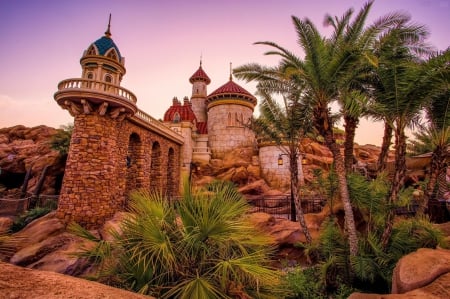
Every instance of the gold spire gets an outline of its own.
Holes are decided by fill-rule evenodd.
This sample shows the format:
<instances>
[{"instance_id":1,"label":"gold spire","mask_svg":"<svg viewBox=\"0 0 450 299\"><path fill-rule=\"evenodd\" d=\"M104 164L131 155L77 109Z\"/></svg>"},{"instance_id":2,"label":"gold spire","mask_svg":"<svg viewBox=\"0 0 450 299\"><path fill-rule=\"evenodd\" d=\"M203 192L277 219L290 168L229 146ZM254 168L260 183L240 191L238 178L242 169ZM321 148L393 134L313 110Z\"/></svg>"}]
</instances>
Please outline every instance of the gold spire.
<instances>
[{"instance_id":1,"label":"gold spire","mask_svg":"<svg viewBox=\"0 0 450 299\"><path fill-rule=\"evenodd\" d=\"M232 81L232 62L230 62L230 73L229 80Z\"/></svg>"},{"instance_id":2,"label":"gold spire","mask_svg":"<svg viewBox=\"0 0 450 299\"><path fill-rule=\"evenodd\" d=\"M106 31L105 34L106 37L110 37L112 35L110 31L111 16L111 12L109 15L109 17L108 26Z\"/></svg>"}]
</instances>

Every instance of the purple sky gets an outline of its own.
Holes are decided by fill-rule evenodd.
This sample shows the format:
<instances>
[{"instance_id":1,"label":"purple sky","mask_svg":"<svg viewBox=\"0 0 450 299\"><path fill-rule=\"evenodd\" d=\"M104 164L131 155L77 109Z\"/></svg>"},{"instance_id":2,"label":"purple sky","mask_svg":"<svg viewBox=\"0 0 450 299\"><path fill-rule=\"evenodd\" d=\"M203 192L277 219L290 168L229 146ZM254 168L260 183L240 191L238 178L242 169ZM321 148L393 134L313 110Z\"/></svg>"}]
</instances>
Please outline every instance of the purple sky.
<instances>
[{"instance_id":1,"label":"purple sky","mask_svg":"<svg viewBox=\"0 0 450 299\"><path fill-rule=\"evenodd\" d=\"M109 13L112 13L111 35L125 59L126 74L121 85L135 93L138 99L138 107L156 118L162 118L174 95L180 99L191 94L191 86L188 79L197 69L202 55L204 69L212 81L208 88L209 93L225 83L229 76L229 62L235 67L252 61L273 66L278 59L264 56L266 47L252 44L257 41L273 41L299 54L291 15L311 18L324 34L330 30L322 26L324 14L341 15L347 8L354 7L357 12L366 1L348 0L239 0L218 1L140 0L125 1L113 0L104 1L86 0L73 1L59 0L0 0L0 128L20 124L31 126L43 124L55 127L72 122L71 116L54 102L53 97L59 81L82 76L79 61L83 52L90 44L103 35L107 25ZM415 22L427 25L431 33L429 42L441 51L450 45L450 0L376 0L369 17L372 21L389 12L401 10L409 13ZM361 144L369 143L380 144L382 133L381 125L364 121L357 132L356 141ZM256 85L236 81L253 94Z\"/></svg>"}]
</instances>

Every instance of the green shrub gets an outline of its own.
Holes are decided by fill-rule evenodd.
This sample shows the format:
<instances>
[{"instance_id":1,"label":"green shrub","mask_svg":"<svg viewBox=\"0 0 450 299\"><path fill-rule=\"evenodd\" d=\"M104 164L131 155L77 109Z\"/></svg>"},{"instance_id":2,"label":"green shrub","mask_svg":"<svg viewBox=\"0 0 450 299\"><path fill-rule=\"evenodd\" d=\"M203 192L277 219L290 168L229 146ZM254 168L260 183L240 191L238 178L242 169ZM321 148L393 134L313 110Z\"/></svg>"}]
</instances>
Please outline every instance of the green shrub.
<instances>
[{"instance_id":1,"label":"green shrub","mask_svg":"<svg viewBox=\"0 0 450 299\"><path fill-rule=\"evenodd\" d=\"M43 216L49 213L53 209L50 207L37 207L35 208L27 211L15 219L11 228L11 232L15 232L19 231L34 220Z\"/></svg>"}]
</instances>

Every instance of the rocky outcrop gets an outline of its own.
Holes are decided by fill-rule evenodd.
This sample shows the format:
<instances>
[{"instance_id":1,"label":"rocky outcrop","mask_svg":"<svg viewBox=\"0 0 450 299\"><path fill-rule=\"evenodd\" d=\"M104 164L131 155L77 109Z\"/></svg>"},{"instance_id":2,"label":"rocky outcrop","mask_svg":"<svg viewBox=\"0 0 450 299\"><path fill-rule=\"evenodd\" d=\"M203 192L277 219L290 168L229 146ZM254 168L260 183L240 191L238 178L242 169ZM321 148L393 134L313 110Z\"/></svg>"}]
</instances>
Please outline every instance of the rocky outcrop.
<instances>
[{"instance_id":1,"label":"rocky outcrop","mask_svg":"<svg viewBox=\"0 0 450 299\"><path fill-rule=\"evenodd\" d=\"M450 298L450 250L442 249L436 249L422 248L401 258L394 269L392 283L392 294L376 294L354 293L348 299L401 299L405 298L430 299L445 299Z\"/></svg>"},{"instance_id":2,"label":"rocky outcrop","mask_svg":"<svg viewBox=\"0 0 450 299\"><path fill-rule=\"evenodd\" d=\"M65 162L58 152L50 148L50 141L52 136L58 131L53 128L45 126L39 126L30 128L20 125L12 127L0 129L0 184L5 186L8 190L4 196L15 192L19 190L24 180L25 175L30 168L32 169L27 191L33 193L36 189L39 178L43 172L44 168L47 167L45 179L41 192L43 194L55 194L59 191L60 185L64 171L64 166Z\"/></svg>"},{"instance_id":3,"label":"rocky outcrop","mask_svg":"<svg viewBox=\"0 0 450 299\"><path fill-rule=\"evenodd\" d=\"M431 283L444 274L448 274L447 282L450 282L450 250L421 248L414 252L401 258L394 269L392 283L392 294L405 293L409 291L423 287ZM450 295L450 290L449 288L447 295Z\"/></svg>"},{"instance_id":4,"label":"rocky outcrop","mask_svg":"<svg viewBox=\"0 0 450 299\"><path fill-rule=\"evenodd\" d=\"M131 299L148 299L152 297L137 294L98 283L53 272L27 269L9 264L0 262L0 294L2 298L11 298L32 299L36 298L57 299L61 298L86 299L101 299L105 298L114 299L120 299L124 298Z\"/></svg>"}]
</instances>

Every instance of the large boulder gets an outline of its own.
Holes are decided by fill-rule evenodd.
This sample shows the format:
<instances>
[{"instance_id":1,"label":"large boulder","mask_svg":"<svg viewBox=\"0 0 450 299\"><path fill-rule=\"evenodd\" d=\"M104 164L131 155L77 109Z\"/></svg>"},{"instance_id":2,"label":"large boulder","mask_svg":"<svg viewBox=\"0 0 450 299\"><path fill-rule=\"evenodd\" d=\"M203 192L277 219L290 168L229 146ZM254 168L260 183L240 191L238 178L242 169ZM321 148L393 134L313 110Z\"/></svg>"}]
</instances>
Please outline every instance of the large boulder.
<instances>
[{"instance_id":1,"label":"large boulder","mask_svg":"<svg viewBox=\"0 0 450 299\"><path fill-rule=\"evenodd\" d=\"M392 293L403 293L426 286L443 274L450 273L450 250L442 249L435 249L421 248L414 252L401 258L394 269L392 283Z\"/></svg>"}]
</instances>

